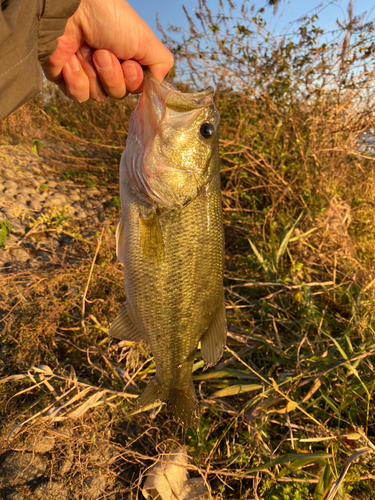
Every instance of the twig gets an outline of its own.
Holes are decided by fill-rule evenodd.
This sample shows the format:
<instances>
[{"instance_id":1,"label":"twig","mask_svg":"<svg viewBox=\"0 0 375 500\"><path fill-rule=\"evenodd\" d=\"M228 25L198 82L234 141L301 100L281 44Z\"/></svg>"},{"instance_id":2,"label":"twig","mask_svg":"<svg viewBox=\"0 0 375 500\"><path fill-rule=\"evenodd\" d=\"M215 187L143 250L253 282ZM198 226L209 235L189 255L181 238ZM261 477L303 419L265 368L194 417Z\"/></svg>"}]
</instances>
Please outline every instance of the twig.
<instances>
[{"instance_id":1,"label":"twig","mask_svg":"<svg viewBox=\"0 0 375 500\"><path fill-rule=\"evenodd\" d=\"M59 231L56 229L44 229L40 231L33 231L33 229L38 226L34 226L23 238L16 243L16 246L20 244L27 238L31 235L41 234L48 233L56 233L57 235L62 234L66 236L70 237L75 240L83 242L93 246L92 242L86 239L81 237L79 234L75 234L64 230Z\"/></svg>"},{"instance_id":2,"label":"twig","mask_svg":"<svg viewBox=\"0 0 375 500\"><path fill-rule=\"evenodd\" d=\"M17 301L17 302L4 317L0 319L0 323L3 322L22 301L22 298Z\"/></svg>"},{"instance_id":3,"label":"twig","mask_svg":"<svg viewBox=\"0 0 375 500\"><path fill-rule=\"evenodd\" d=\"M290 290L295 289L299 289L304 286L313 287L318 286L322 286L335 285L334 281L329 281L325 282L315 282L307 283L299 285L286 285L282 283L264 282L248 282L241 284L233 285L224 288L228 291L233 288L243 287L262 286L273 286L285 288ZM233 278L228 277L232 280Z\"/></svg>"},{"instance_id":4,"label":"twig","mask_svg":"<svg viewBox=\"0 0 375 500\"><path fill-rule=\"evenodd\" d=\"M40 225L42 223L38 222L25 234L25 235L16 242L16 246L20 245L22 242L32 234L35 234L36 232L36 230ZM44 230L43 232L45 232Z\"/></svg>"},{"instance_id":5,"label":"twig","mask_svg":"<svg viewBox=\"0 0 375 500\"><path fill-rule=\"evenodd\" d=\"M97 256L99 252L102 242L102 240L104 232L104 228L102 228L102 230L98 240L98 242L94 257L92 261L88 279L84 293L83 292L82 303L81 324L83 329L85 330L85 314L86 298L90 283L92 276L93 271Z\"/></svg>"}]
</instances>

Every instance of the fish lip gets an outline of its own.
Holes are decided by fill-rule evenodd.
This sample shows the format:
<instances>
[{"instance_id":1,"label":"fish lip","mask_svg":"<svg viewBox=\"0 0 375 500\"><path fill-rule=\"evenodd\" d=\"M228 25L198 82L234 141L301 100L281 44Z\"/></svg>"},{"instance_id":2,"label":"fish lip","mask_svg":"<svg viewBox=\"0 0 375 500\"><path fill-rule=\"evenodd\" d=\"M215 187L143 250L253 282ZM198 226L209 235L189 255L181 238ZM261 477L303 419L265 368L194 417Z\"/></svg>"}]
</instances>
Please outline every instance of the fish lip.
<instances>
[{"instance_id":1,"label":"fish lip","mask_svg":"<svg viewBox=\"0 0 375 500\"><path fill-rule=\"evenodd\" d=\"M195 99L199 99L207 96L208 95L213 95L215 91L214 87L210 86L209 86L205 89L203 89L194 93L184 93L180 92L184 95L192 97Z\"/></svg>"},{"instance_id":2,"label":"fish lip","mask_svg":"<svg viewBox=\"0 0 375 500\"><path fill-rule=\"evenodd\" d=\"M211 85L205 89L191 93L187 93L179 91L170 84L166 82L161 82L156 78L148 67L143 66L145 89L146 92L153 87L162 92L165 91L165 106L173 108L181 108L192 109L203 108L213 104L213 98L215 90Z\"/></svg>"}]
</instances>

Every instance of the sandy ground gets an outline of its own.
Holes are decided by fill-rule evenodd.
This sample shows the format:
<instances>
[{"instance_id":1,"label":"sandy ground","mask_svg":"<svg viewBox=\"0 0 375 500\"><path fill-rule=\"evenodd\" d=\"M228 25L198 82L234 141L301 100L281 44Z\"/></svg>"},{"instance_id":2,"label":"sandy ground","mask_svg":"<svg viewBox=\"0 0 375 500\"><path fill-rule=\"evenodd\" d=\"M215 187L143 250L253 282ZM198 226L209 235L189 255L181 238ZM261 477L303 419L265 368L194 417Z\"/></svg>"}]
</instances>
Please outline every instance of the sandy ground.
<instances>
[{"instance_id":1,"label":"sandy ground","mask_svg":"<svg viewBox=\"0 0 375 500\"><path fill-rule=\"evenodd\" d=\"M86 184L80 179L65 178L50 167L43 156L37 157L24 146L0 146L0 227L5 225L5 220L10 224L9 233L2 245L0 240L0 269L21 264L35 266L53 261L56 253L61 253L74 237L86 237L95 233L106 218L104 206L113 197L107 187L94 185L97 183ZM73 224L75 228L73 235L69 229ZM64 177L69 176L69 163Z\"/></svg>"}]
</instances>

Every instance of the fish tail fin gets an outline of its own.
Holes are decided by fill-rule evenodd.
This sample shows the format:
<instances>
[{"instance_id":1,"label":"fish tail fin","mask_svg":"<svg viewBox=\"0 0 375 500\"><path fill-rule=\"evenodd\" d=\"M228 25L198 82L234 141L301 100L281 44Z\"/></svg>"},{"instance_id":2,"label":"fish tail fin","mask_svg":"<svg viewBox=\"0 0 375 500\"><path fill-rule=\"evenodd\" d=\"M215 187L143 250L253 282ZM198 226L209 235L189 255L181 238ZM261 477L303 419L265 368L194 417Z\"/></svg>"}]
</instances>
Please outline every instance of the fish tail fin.
<instances>
[{"instance_id":1,"label":"fish tail fin","mask_svg":"<svg viewBox=\"0 0 375 500\"><path fill-rule=\"evenodd\" d=\"M194 385L192 379L188 387L170 388L166 387L155 376L149 383L135 404L131 413L133 415L152 408L159 403L165 402L168 408L178 420L182 424L187 427L196 428L198 423L198 402L196 397Z\"/></svg>"},{"instance_id":2,"label":"fish tail fin","mask_svg":"<svg viewBox=\"0 0 375 500\"><path fill-rule=\"evenodd\" d=\"M196 428L198 424L198 402L196 396L194 385L192 379L188 387L174 388L170 389L168 395L167 406L174 415L185 427Z\"/></svg>"},{"instance_id":3,"label":"fish tail fin","mask_svg":"<svg viewBox=\"0 0 375 500\"><path fill-rule=\"evenodd\" d=\"M151 409L164 402L166 402L167 396L167 390L160 384L158 379L155 376L148 384L143 392L136 401L133 406L133 410L130 415L133 415Z\"/></svg>"}]
</instances>

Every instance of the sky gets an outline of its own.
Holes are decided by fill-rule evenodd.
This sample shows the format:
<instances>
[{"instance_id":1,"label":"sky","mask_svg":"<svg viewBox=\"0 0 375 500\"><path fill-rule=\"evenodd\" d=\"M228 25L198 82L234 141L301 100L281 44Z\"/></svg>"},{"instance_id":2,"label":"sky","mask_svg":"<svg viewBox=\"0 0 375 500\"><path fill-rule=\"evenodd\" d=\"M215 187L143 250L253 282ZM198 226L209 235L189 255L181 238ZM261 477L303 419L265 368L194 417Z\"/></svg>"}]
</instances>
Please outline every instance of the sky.
<instances>
[{"instance_id":1,"label":"sky","mask_svg":"<svg viewBox=\"0 0 375 500\"><path fill-rule=\"evenodd\" d=\"M155 19L158 12L161 24L165 28L170 24L176 26L187 26L185 15L182 8L183 3L190 15L194 16L194 9L198 4L198 0L128 0L133 7L154 31L160 39L162 35L157 31ZM282 1L275 17L273 14L273 10L270 6L266 8L265 16L268 28L273 32L280 33L292 27L292 23L322 3L322 0L294 0ZM336 26L335 21L338 16L342 20L345 15L348 3L348 0L337 0L323 3L329 4L320 12L318 26L327 29L335 29ZM370 18L375 18L375 9L374 2L370 0L354 0L354 10L355 14L359 14L367 10L370 14ZM264 7L266 2L262 0L248 1L249 6L254 4L256 8ZM208 6L214 13L218 5L218 0L207 0ZM243 0L233 0L236 5L241 6Z\"/></svg>"}]
</instances>

